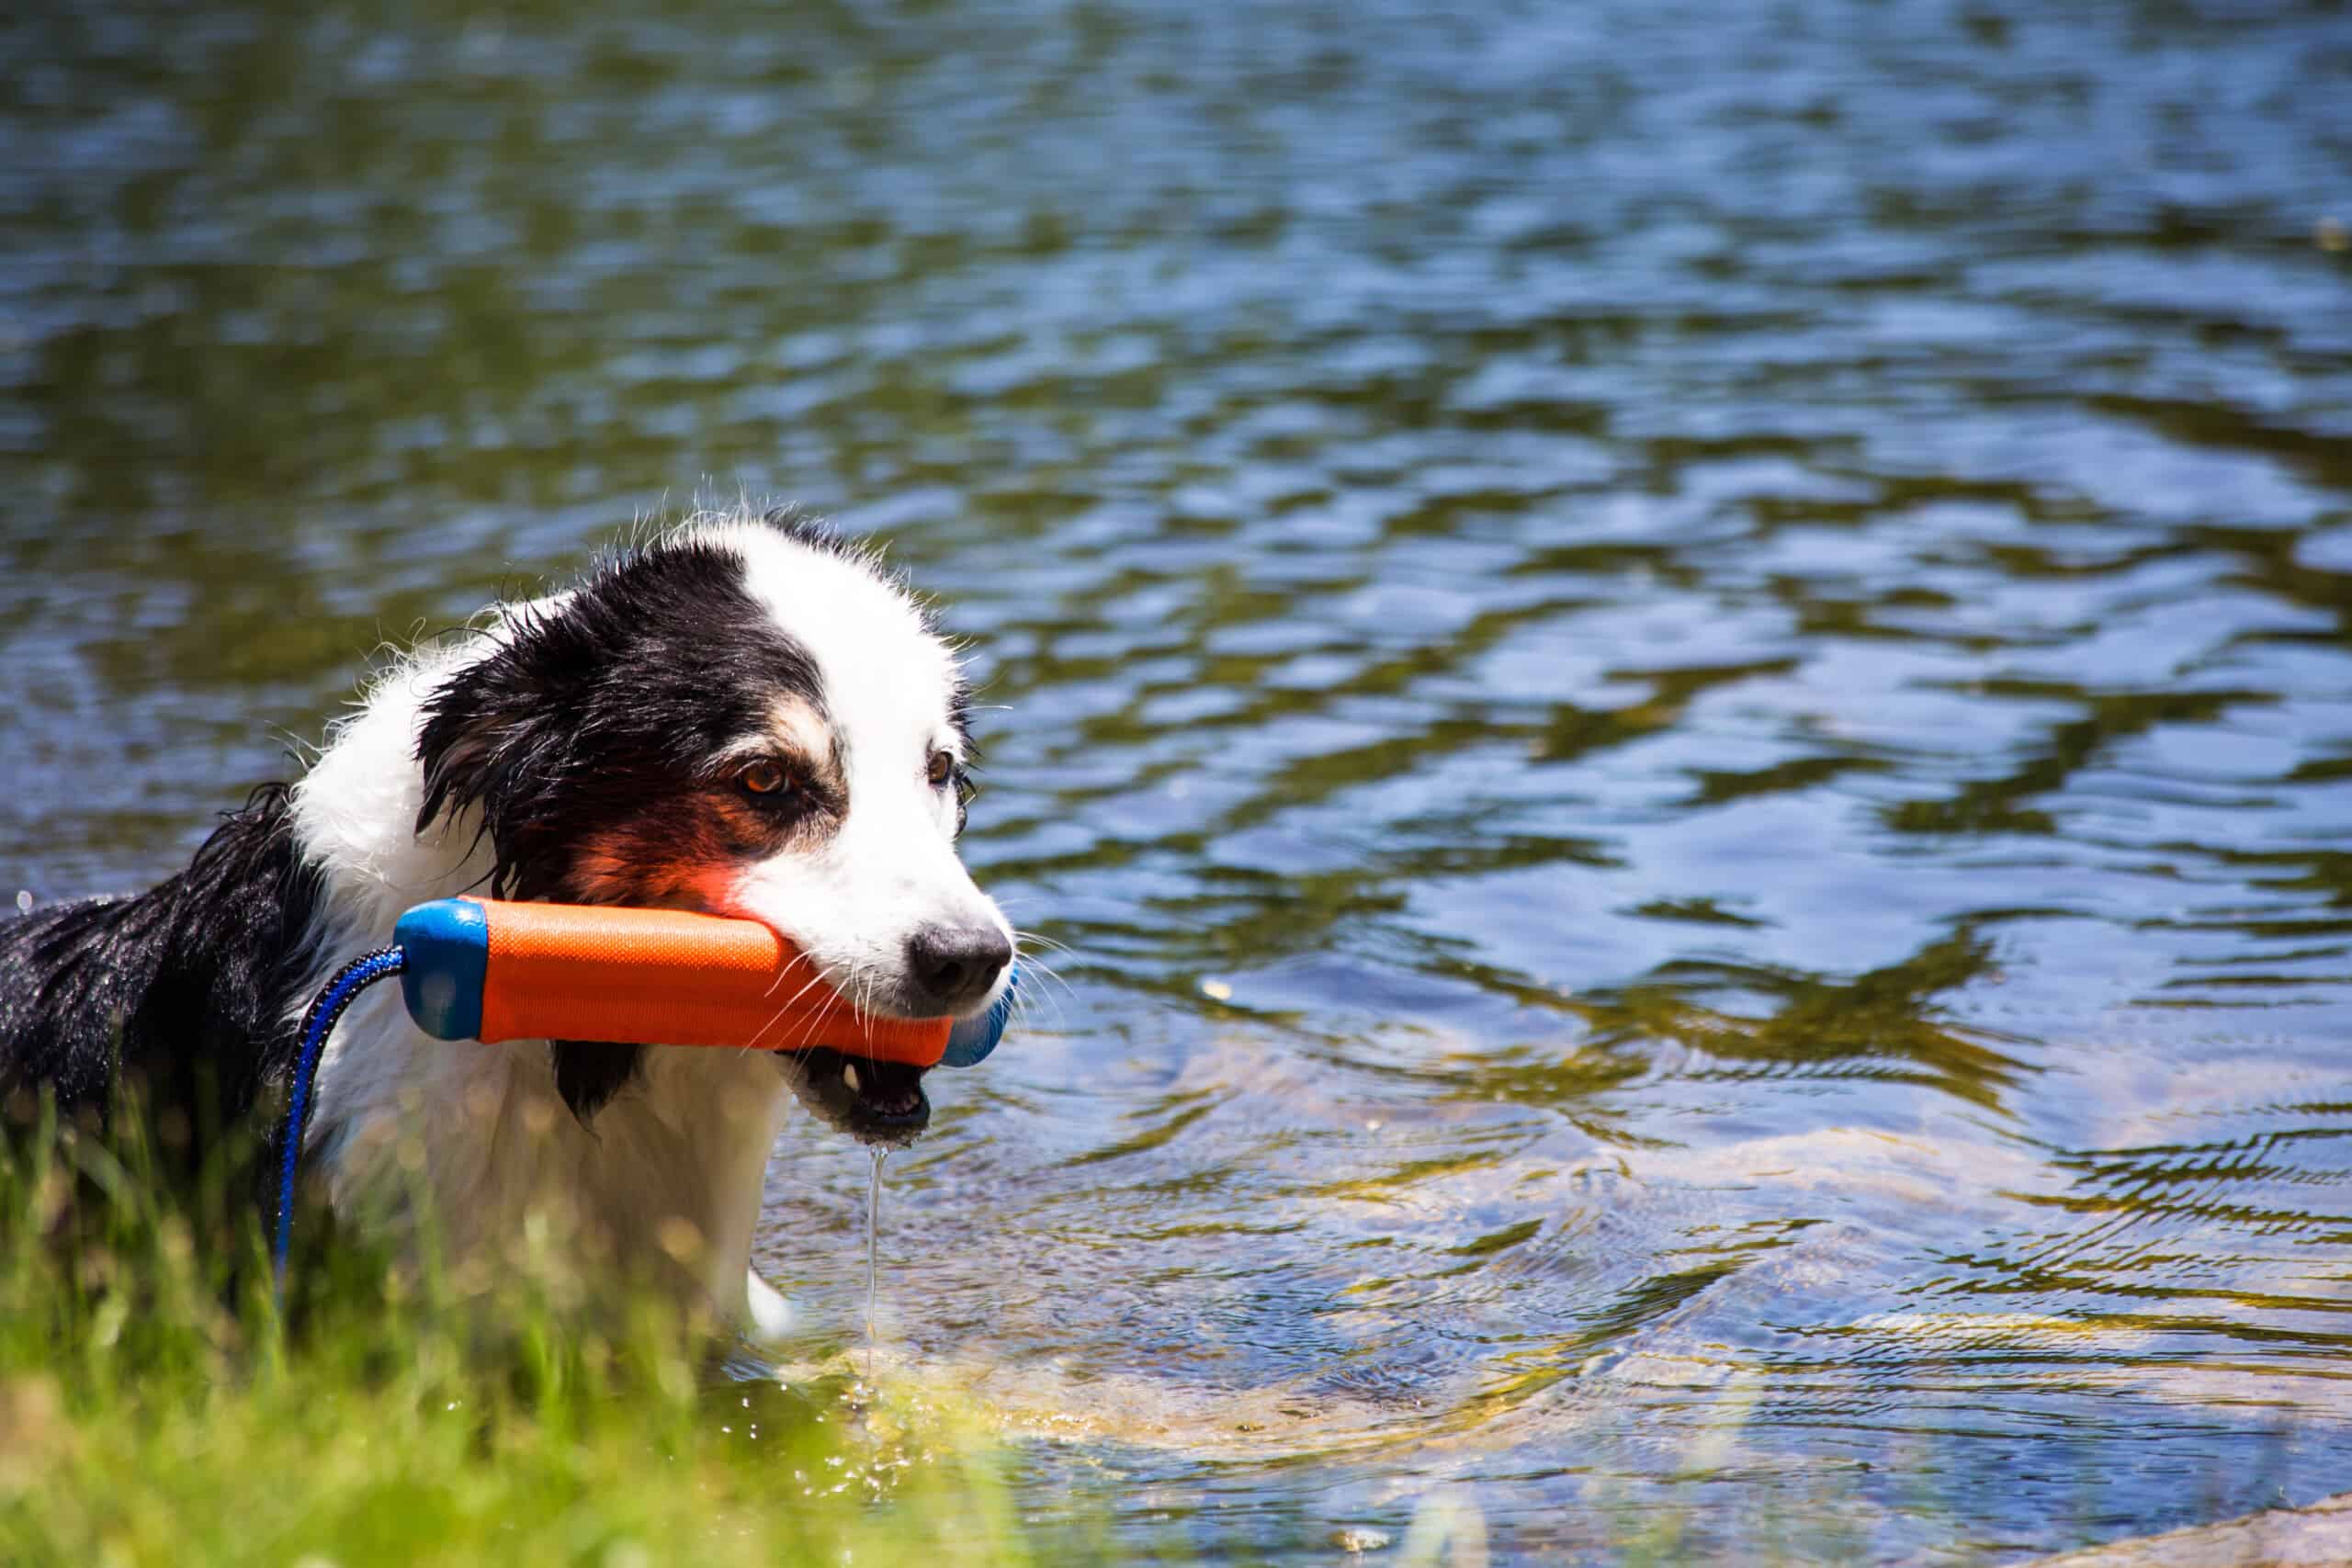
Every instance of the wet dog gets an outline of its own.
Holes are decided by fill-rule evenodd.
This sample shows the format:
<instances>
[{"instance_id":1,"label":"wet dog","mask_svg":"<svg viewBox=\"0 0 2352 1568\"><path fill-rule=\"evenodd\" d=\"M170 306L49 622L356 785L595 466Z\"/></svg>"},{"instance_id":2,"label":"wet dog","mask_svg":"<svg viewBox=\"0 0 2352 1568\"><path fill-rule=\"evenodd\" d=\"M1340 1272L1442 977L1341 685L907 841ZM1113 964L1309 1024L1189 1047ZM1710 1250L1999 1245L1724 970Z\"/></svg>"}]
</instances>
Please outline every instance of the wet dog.
<instances>
[{"instance_id":1,"label":"wet dog","mask_svg":"<svg viewBox=\"0 0 2352 1568\"><path fill-rule=\"evenodd\" d=\"M0 1087L51 1090L65 1111L103 1110L128 1077L160 1114L210 1127L266 1116L282 1102L304 1007L324 976L348 957L388 942L398 914L415 902L475 891L511 898L680 908L761 919L808 957L840 994L883 1016L969 1016L989 1008L1007 983L1013 933L958 860L969 756L964 677L918 602L868 554L790 514L709 513L615 556L565 592L488 610L469 632L403 657L378 679L298 783L257 790L175 876L142 896L55 905L0 924ZM904 1141L928 1122L920 1069L807 1052L668 1050L588 1041L447 1044L414 1030L390 987L378 987L347 1014L321 1059L304 1160L338 1217L408 1242L427 1223L446 1256L499 1266L537 1215L552 1216L578 1245L750 1327L773 1326L779 1303L747 1266L766 1162L791 1092L831 1123L871 1142Z\"/></svg>"}]
</instances>

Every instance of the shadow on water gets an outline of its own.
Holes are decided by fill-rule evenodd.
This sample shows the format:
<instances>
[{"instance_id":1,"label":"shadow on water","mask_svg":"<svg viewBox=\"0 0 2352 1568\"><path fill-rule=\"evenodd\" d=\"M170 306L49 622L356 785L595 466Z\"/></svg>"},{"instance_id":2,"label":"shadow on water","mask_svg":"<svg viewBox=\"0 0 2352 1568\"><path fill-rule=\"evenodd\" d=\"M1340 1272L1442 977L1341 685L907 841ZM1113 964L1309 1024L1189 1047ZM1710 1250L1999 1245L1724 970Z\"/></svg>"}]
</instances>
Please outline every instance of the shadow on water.
<instances>
[{"instance_id":1,"label":"shadow on water","mask_svg":"<svg viewBox=\"0 0 2352 1568\"><path fill-rule=\"evenodd\" d=\"M336 709L379 642L453 624L695 491L786 493L888 539L976 653L989 764L967 852L1022 925L1063 946L1014 1046L938 1088L935 1134L893 1165L878 1325L887 1355L1037 1436L1019 1484L1040 1526L1096 1483L1136 1536L1317 1560L1340 1523L1402 1529L1432 1485L1457 1483L1505 1553L1721 1548L1797 1517L1922 1561L2048 1547L2352 1486L2344 1348L2352 905L2352 254L2339 248L2352 50L2334 7L1891 6L1266 8L1230 29L1156 0L646 10L34 5L0 32L0 697L11 713L0 838L12 884L46 899L153 877ZM863 1161L797 1129L779 1150L761 1256L827 1332L862 1318Z\"/></svg>"}]
</instances>

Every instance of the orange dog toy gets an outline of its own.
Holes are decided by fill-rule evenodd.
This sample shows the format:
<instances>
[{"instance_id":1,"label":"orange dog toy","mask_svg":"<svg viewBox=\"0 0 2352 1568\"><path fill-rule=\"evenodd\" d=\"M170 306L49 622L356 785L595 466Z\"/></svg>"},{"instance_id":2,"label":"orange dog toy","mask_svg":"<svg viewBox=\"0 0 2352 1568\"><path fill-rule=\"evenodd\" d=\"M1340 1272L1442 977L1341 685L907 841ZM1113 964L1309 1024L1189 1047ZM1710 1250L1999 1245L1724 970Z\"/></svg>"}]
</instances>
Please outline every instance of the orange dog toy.
<instances>
[{"instance_id":1,"label":"orange dog toy","mask_svg":"<svg viewBox=\"0 0 2352 1568\"><path fill-rule=\"evenodd\" d=\"M409 1013L427 1033L447 1040L590 1039L620 1043L794 1050L824 1045L845 1055L929 1068L945 1055L954 1021L883 1019L857 1010L825 984L810 963L759 921L665 910L533 904L457 898L413 907L399 921L394 940L406 957L401 981Z\"/></svg>"}]
</instances>

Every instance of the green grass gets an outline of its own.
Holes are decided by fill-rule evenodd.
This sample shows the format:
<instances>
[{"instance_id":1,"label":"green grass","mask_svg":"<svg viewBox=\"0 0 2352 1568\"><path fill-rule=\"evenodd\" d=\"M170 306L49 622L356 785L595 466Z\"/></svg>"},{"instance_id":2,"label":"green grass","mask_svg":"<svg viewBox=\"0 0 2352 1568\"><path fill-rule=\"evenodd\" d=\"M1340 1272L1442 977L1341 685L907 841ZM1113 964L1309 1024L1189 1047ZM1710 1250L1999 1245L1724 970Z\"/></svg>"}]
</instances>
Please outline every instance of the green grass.
<instances>
[{"instance_id":1,"label":"green grass","mask_svg":"<svg viewBox=\"0 0 2352 1568\"><path fill-rule=\"evenodd\" d=\"M0 1562L35 1563L1023 1563L1034 1555L1016 1529L1002 1450L969 1419L893 1388L854 1403L841 1382L801 1388L727 1381L714 1371L707 1325L681 1321L650 1303L591 1315L554 1246L535 1247L496 1289L460 1299L447 1282L344 1247L310 1249L284 1320L270 1300L257 1215L217 1180L197 1183L201 1198L165 1209L145 1160L93 1137L17 1129L0 1173L0 1201L10 1219L0 1241Z\"/></svg>"}]
</instances>

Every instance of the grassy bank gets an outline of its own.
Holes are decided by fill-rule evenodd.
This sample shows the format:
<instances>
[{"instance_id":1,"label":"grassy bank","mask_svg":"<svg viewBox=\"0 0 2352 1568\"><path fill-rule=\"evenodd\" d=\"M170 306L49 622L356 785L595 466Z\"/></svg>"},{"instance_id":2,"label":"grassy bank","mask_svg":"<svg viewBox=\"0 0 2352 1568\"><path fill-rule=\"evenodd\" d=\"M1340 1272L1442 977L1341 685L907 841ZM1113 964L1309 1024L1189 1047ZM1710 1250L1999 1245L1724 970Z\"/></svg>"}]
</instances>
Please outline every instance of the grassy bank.
<instances>
[{"instance_id":1,"label":"grassy bank","mask_svg":"<svg viewBox=\"0 0 2352 1568\"><path fill-rule=\"evenodd\" d=\"M648 1305L584 1330L558 1247L540 1247L491 1291L458 1301L448 1284L344 1248L306 1258L286 1317L270 1302L257 1219L214 1181L200 1202L164 1209L140 1157L85 1137L17 1136L0 1178L7 1224L0 1261L0 1562L58 1563L808 1562L1017 1563L1028 1560L1000 1474L1005 1456L956 1414L893 1394L853 1401L840 1383L792 1389L718 1376L697 1328Z\"/></svg>"}]
</instances>

